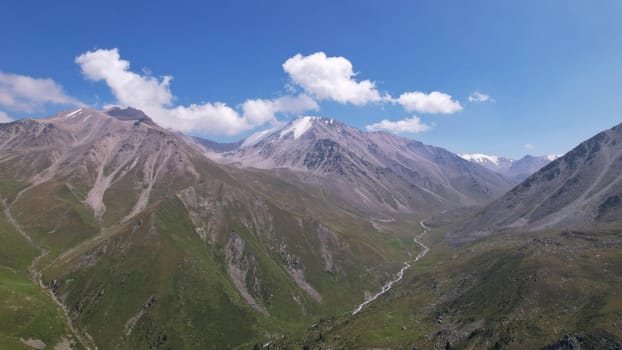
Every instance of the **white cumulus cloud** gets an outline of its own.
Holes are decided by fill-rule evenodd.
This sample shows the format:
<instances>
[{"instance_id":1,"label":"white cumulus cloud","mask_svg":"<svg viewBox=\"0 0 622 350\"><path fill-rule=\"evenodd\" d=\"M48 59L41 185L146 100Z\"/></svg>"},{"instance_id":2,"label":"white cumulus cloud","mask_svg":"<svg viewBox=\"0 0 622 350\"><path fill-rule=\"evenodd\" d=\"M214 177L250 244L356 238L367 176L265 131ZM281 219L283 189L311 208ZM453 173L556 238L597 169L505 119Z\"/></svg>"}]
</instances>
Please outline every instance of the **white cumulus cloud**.
<instances>
[{"instance_id":1,"label":"white cumulus cloud","mask_svg":"<svg viewBox=\"0 0 622 350\"><path fill-rule=\"evenodd\" d=\"M271 99L249 99L235 106L230 106L223 102L205 102L187 105L178 105L171 88L172 76L156 76L149 69L132 70L129 61L123 60L117 48L88 51L76 57L75 62L80 66L83 76L88 80L106 82L116 100L113 104L123 106L131 106L142 110L153 118L160 125L185 132L197 132L214 135L235 135L268 124L274 126L280 123L277 118L281 114L299 115L309 111L316 111L321 108L316 101L326 100L360 106L372 103L395 103L401 105L406 111L433 114L451 114L462 110L463 106L450 95L437 91L427 93L416 91L403 93L396 99L386 93L380 94L373 81L358 79L351 62L344 57L327 56L324 52L318 52L305 56L298 54L286 60L281 66L290 79L286 86L289 95ZM422 122L419 118L413 117L397 121L384 120L368 126L368 130L386 130L394 132L419 132L428 130L431 126ZM296 90L303 92L296 95Z\"/></svg>"},{"instance_id":2,"label":"white cumulus cloud","mask_svg":"<svg viewBox=\"0 0 622 350\"><path fill-rule=\"evenodd\" d=\"M0 123L8 123L12 121L12 120L5 112L1 111L0 112Z\"/></svg>"},{"instance_id":3,"label":"white cumulus cloud","mask_svg":"<svg viewBox=\"0 0 622 350\"><path fill-rule=\"evenodd\" d=\"M343 57L329 57L323 52L317 52L307 56L298 54L286 60L282 66L284 70L289 76L292 82L300 87L310 95L320 100L332 100L343 104L348 103L356 105L364 105L371 102L376 102L384 100L376 88L374 82L367 80L357 81L355 78L356 74L350 61Z\"/></svg>"},{"instance_id":4,"label":"white cumulus cloud","mask_svg":"<svg viewBox=\"0 0 622 350\"><path fill-rule=\"evenodd\" d=\"M420 118L415 116L401 120L395 121L383 120L377 123L365 126L368 131L386 131L394 133L416 133L425 131L430 130L432 126L423 122Z\"/></svg>"},{"instance_id":5,"label":"white cumulus cloud","mask_svg":"<svg viewBox=\"0 0 622 350\"><path fill-rule=\"evenodd\" d=\"M120 104L130 106L141 106L150 105L167 106L171 104L173 100L173 94L171 93L169 84L172 79L172 76L165 76L161 78L157 78L150 75L141 75L130 71L130 63L120 58L118 48L107 50L101 49L94 51L89 51L77 57L75 61L80 67L84 76L88 79L95 81L105 81Z\"/></svg>"},{"instance_id":6,"label":"white cumulus cloud","mask_svg":"<svg viewBox=\"0 0 622 350\"><path fill-rule=\"evenodd\" d=\"M296 96L285 96L274 100L260 99L250 99L244 102L242 105L243 114L252 122L257 123L264 123L273 120L276 113L300 114L306 111L314 110L318 110L319 106L315 100L304 94Z\"/></svg>"},{"instance_id":7,"label":"white cumulus cloud","mask_svg":"<svg viewBox=\"0 0 622 350\"><path fill-rule=\"evenodd\" d=\"M421 113L438 114L452 114L462 110L463 108L460 102L453 100L451 95L442 92L436 91L427 94L419 91L413 92L406 92L400 95L395 101L408 111L413 111Z\"/></svg>"},{"instance_id":8,"label":"white cumulus cloud","mask_svg":"<svg viewBox=\"0 0 622 350\"><path fill-rule=\"evenodd\" d=\"M50 78L34 78L29 76L0 72L0 105L11 110L23 112L32 112L40 110L48 103L53 104L84 106L81 102L65 93L63 87Z\"/></svg>"},{"instance_id":9,"label":"white cumulus cloud","mask_svg":"<svg viewBox=\"0 0 622 350\"><path fill-rule=\"evenodd\" d=\"M488 95L477 91L474 91L468 98L469 102L495 102L495 100Z\"/></svg>"},{"instance_id":10,"label":"white cumulus cloud","mask_svg":"<svg viewBox=\"0 0 622 350\"><path fill-rule=\"evenodd\" d=\"M139 74L130 70L130 63L120 57L119 50L115 49L102 49L87 52L77 57L75 61L80 67L85 78L95 81L104 81L109 87L117 100L117 104L134 107L142 110L155 120L160 125L181 131L194 131L214 135L234 135L268 123L277 123L276 113L298 114L310 110L316 110L320 107L312 98L304 94L296 96L286 96L271 100L267 99L250 99L241 104L241 112L223 102L208 102L186 106L174 104L175 98L170 88L171 76L155 77L147 70L143 70L143 74Z\"/></svg>"}]
</instances>

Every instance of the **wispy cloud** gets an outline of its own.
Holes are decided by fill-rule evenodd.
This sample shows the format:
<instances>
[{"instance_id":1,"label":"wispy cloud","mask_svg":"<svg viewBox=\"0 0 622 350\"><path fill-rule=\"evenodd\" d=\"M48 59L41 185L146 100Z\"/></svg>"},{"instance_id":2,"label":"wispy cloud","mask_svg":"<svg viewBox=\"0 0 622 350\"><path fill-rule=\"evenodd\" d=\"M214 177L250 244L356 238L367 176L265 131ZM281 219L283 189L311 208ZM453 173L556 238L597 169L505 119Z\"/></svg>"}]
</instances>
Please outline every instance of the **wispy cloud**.
<instances>
[{"instance_id":1,"label":"wispy cloud","mask_svg":"<svg viewBox=\"0 0 622 350\"><path fill-rule=\"evenodd\" d=\"M419 118L413 115L413 117L395 121L383 120L377 123L365 126L368 131L386 131L394 133L417 133L429 130L432 128L432 125L426 124Z\"/></svg>"},{"instance_id":2,"label":"wispy cloud","mask_svg":"<svg viewBox=\"0 0 622 350\"><path fill-rule=\"evenodd\" d=\"M534 145L529 143L525 143L527 144L524 144L524 148L528 150L533 150L537 147Z\"/></svg>"},{"instance_id":3,"label":"wispy cloud","mask_svg":"<svg viewBox=\"0 0 622 350\"><path fill-rule=\"evenodd\" d=\"M471 102L495 102L495 100L490 96L477 91L475 91L468 97L468 101Z\"/></svg>"},{"instance_id":4,"label":"wispy cloud","mask_svg":"<svg viewBox=\"0 0 622 350\"><path fill-rule=\"evenodd\" d=\"M29 76L0 72L0 105L11 110L21 112L33 112L42 110L46 104L53 104L79 106L83 106L83 103L65 93L63 87L50 78L34 78Z\"/></svg>"}]
</instances>

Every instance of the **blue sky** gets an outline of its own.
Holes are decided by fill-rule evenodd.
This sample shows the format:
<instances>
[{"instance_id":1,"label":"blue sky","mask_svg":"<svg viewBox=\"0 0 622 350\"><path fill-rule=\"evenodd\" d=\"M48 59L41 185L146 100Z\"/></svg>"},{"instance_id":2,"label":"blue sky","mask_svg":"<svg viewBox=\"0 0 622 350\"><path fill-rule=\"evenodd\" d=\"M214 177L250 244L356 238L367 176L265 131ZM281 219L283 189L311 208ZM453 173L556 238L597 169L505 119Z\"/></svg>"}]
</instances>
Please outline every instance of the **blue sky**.
<instances>
[{"instance_id":1,"label":"blue sky","mask_svg":"<svg viewBox=\"0 0 622 350\"><path fill-rule=\"evenodd\" d=\"M220 141L234 140L302 114L329 116L363 129L385 129L457 152L479 152L515 157L530 154L563 153L599 131L622 121L622 1L266 1L170 2L62 1L4 1L0 14L0 119L15 119L27 116L44 116L82 104L99 108L116 104L131 104L148 109L159 123ZM490 96L489 101L468 101L475 91Z\"/></svg>"}]
</instances>

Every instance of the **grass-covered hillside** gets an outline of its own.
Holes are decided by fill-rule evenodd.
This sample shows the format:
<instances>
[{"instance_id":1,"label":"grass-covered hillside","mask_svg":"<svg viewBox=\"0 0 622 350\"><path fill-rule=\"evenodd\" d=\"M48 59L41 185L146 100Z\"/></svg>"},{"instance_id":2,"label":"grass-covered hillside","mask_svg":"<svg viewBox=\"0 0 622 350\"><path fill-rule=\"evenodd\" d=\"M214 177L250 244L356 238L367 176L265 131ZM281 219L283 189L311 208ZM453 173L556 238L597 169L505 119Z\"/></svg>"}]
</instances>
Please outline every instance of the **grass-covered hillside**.
<instances>
[{"instance_id":1,"label":"grass-covered hillside","mask_svg":"<svg viewBox=\"0 0 622 350\"><path fill-rule=\"evenodd\" d=\"M621 347L622 330L622 237L619 232L552 231L533 234L514 233L459 246L436 245L431 253L410 271L401 283L379 300L355 316L347 315L327 320L309 329L305 339L287 344L287 348L306 347L310 349L424 349L439 348L462 349L545 349L616 349Z\"/></svg>"},{"instance_id":2,"label":"grass-covered hillside","mask_svg":"<svg viewBox=\"0 0 622 350\"><path fill-rule=\"evenodd\" d=\"M46 346L50 348L66 349L70 346L75 349L81 348L69 326L61 308L53 300L51 296L34 281L30 269L31 264L40 252L23 237L9 221L2 209L0 219L0 349L28 349Z\"/></svg>"}]
</instances>

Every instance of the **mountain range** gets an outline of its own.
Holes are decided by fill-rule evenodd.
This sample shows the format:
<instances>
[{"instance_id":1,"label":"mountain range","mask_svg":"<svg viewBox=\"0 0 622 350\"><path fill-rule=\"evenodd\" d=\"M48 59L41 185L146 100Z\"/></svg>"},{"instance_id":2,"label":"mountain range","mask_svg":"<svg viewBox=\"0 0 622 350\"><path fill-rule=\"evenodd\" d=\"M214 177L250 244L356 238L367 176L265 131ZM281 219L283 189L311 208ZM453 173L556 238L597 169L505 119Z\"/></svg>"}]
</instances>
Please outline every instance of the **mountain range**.
<instances>
[{"instance_id":1,"label":"mountain range","mask_svg":"<svg viewBox=\"0 0 622 350\"><path fill-rule=\"evenodd\" d=\"M293 348L530 348L575 342L616 346L622 335L619 329L622 264L620 250L621 204L622 125L600 133L518 183L510 176L440 148L383 132L365 132L329 118L303 117L235 143L222 144L161 128L140 110L115 108L103 111L81 108L41 119L24 119L0 125L0 197L4 210L0 218L0 348L153 349L194 348L214 349ZM532 157L514 168L527 173L544 160ZM353 316L354 307L376 295L375 299ZM501 166L501 158L479 157ZM432 248L420 262L422 247Z\"/></svg>"},{"instance_id":2,"label":"mountain range","mask_svg":"<svg viewBox=\"0 0 622 350\"><path fill-rule=\"evenodd\" d=\"M302 118L251 145L216 149L213 144L164 129L139 110L116 108L104 111L83 108L40 119L25 119L0 125L0 171L6 220L40 252L31 266L22 266L64 306L69 326L75 329L73 341L89 348L159 347L174 344L200 348L228 344L240 346L305 325L312 317L353 306L395 269L414 246L405 223L434 212L489 201L511 185L504 178L441 149L382 133L364 133L338 122L317 118ZM397 218L403 216L399 221L403 228L389 234L381 228ZM49 345L71 337L66 334L36 338ZM227 151L214 158L206 157L215 151ZM21 316L10 312L6 319L16 319ZM212 329L198 335L195 329Z\"/></svg>"},{"instance_id":3,"label":"mountain range","mask_svg":"<svg viewBox=\"0 0 622 350\"><path fill-rule=\"evenodd\" d=\"M504 177L473 164L444 149L427 145L417 141L399 137L386 132L365 132L332 119L308 116L293 120L282 128L253 135L230 149L203 143L211 159L222 163L235 165L242 168L275 169L285 170L305 182L314 183L321 187L324 192L336 194L341 201L364 212L383 213L410 213L423 217L439 211L464 206L480 205L498 196L510 188L513 183Z\"/></svg>"},{"instance_id":4,"label":"mountain range","mask_svg":"<svg viewBox=\"0 0 622 350\"><path fill-rule=\"evenodd\" d=\"M508 158L478 153L472 154L461 153L459 156L465 159L481 165L488 169L503 175L518 182L522 181L552 161L559 157L559 155L555 155L537 156L527 155L520 159L516 160Z\"/></svg>"},{"instance_id":5,"label":"mountain range","mask_svg":"<svg viewBox=\"0 0 622 350\"><path fill-rule=\"evenodd\" d=\"M424 266L405 276L403 280L368 308L355 315L341 315L331 318L308 330L302 339L283 343L285 349L301 346L340 349L362 348L511 349L622 349L621 306L619 292L622 288L622 207L621 202L622 128L620 124L581 143L569 152L545 166L498 199L475 211L449 212L426 220L424 227L431 227L432 236L427 239L434 244Z\"/></svg>"},{"instance_id":6,"label":"mountain range","mask_svg":"<svg viewBox=\"0 0 622 350\"><path fill-rule=\"evenodd\" d=\"M141 348L249 346L270 334L274 337L305 325L311 317L333 310L342 310L363 297L364 290L372 290L382 276L393 270L410 246L397 237L378 234L371 221L340 209L307 184L290 184L275 177L220 165L203 156L203 149L191 138L159 127L140 111L131 109L100 111L83 108L43 119L18 121L0 125L1 194L5 204L6 225L15 227L11 240L19 240L19 232L38 250L34 263L9 268L32 274L34 281L49 290L63 307L74 334L29 334L20 328L12 330L26 340L31 337L51 346L68 339L87 348ZM17 326L40 316L9 309L2 317ZM16 341L5 346L18 347Z\"/></svg>"},{"instance_id":7,"label":"mountain range","mask_svg":"<svg viewBox=\"0 0 622 350\"><path fill-rule=\"evenodd\" d=\"M524 230L537 231L549 229L572 228L585 229L590 228L605 227L610 223L616 223L622 216L620 202L622 195L622 124L600 133L580 144L565 155L547 165L500 198L494 201L472 218L471 217L462 232L477 236L518 228Z\"/></svg>"}]
</instances>

